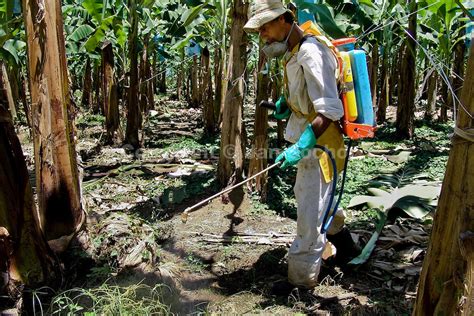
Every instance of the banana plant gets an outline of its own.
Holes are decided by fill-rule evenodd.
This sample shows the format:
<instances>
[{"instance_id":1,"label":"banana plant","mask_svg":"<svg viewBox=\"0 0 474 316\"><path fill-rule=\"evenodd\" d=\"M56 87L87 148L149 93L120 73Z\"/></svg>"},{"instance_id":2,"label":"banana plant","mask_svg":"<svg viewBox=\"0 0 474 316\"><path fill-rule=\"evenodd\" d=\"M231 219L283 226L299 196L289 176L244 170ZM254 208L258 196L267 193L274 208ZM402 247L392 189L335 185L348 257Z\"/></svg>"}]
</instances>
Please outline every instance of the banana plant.
<instances>
[{"instance_id":1,"label":"banana plant","mask_svg":"<svg viewBox=\"0 0 474 316\"><path fill-rule=\"evenodd\" d=\"M12 117L16 119L16 105L21 94L26 116L29 122L28 110L28 106L25 101L27 97L25 93L20 93L22 70L26 68L25 59L26 61L26 50L25 35L19 0L0 0L0 65L3 78L3 83L7 92L8 98L8 104Z\"/></svg>"},{"instance_id":2,"label":"banana plant","mask_svg":"<svg viewBox=\"0 0 474 316\"><path fill-rule=\"evenodd\" d=\"M119 2L114 3L110 0L67 0L62 7L63 15L65 23L66 41L66 50L68 57L69 68L76 70L71 73L74 86L78 87L82 84L78 82L79 77L77 74L86 73L86 65L92 63L96 70L100 64L101 54L98 48L106 40L111 41L114 47L114 51L118 51L117 47L122 49L122 54L116 54L116 60L118 60L119 69L123 69L123 53L127 36L127 24L125 16L125 7L123 3Z\"/></svg>"},{"instance_id":3,"label":"banana plant","mask_svg":"<svg viewBox=\"0 0 474 316\"><path fill-rule=\"evenodd\" d=\"M459 55L457 47L461 46L462 49L464 43L470 36L466 30L473 22L469 20L469 13L468 9L474 8L474 4L467 3L467 9L453 1L438 2L430 0L426 0L421 3L427 8L419 13L423 22L420 26L423 30L420 35L421 54L427 62L426 68L431 69L437 72L443 83L441 93L443 99L440 119L444 121L447 120L447 108L453 105L453 98L448 98L448 94L455 95L456 82L462 81L458 73L463 67L464 62L463 49Z\"/></svg>"},{"instance_id":4,"label":"banana plant","mask_svg":"<svg viewBox=\"0 0 474 316\"><path fill-rule=\"evenodd\" d=\"M231 2L228 0L199 1L187 1L186 6L178 7L183 12L179 17L175 19L168 31L168 36L171 42L170 51L175 51L179 52L189 45L191 39L203 47L209 47L214 56L214 69L216 86L215 91L214 110L219 117L227 89L228 80L226 75L228 38L227 40L228 28L228 18Z\"/></svg>"},{"instance_id":5,"label":"banana plant","mask_svg":"<svg viewBox=\"0 0 474 316\"><path fill-rule=\"evenodd\" d=\"M0 0L0 56L2 60L6 60L9 64L9 65L18 67L21 64L20 59L24 60L26 44L24 40L25 36L23 26L19 0L12 1L4 0Z\"/></svg>"}]
</instances>

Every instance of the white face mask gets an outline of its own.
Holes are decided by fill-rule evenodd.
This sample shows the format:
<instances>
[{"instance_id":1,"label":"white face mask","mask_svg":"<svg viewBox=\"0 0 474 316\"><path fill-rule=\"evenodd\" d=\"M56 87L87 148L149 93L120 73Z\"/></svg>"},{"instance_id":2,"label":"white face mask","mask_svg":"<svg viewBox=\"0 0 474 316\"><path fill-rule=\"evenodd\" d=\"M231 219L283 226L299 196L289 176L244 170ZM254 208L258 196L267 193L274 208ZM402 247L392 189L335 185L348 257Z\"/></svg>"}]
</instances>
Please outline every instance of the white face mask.
<instances>
[{"instance_id":1,"label":"white face mask","mask_svg":"<svg viewBox=\"0 0 474 316\"><path fill-rule=\"evenodd\" d=\"M295 23L293 23L291 28L286 38L283 42L275 42L271 44L265 45L262 49L263 53L270 59L275 57L279 57L285 54L288 49L288 40L293 30Z\"/></svg>"}]
</instances>

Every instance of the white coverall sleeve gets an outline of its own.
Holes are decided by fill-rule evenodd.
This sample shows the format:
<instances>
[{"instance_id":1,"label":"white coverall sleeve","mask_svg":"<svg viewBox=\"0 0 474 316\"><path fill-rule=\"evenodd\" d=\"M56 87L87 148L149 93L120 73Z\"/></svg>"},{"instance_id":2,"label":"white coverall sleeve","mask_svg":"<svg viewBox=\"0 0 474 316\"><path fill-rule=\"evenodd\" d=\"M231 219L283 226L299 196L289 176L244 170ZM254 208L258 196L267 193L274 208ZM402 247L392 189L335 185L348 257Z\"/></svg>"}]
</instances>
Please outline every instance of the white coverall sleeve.
<instances>
[{"instance_id":1,"label":"white coverall sleeve","mask_svg":"<svg viewBox=\"0 0 474 316\"><path fill-rule=\"evenodd\" d=\"M314 38L309 38L302 44L297 56L297 61L302 67L307 87L308 95L316 111L333 121L339 120L343 115L343 108L341 100L339 98L335 76L335 72L337 65L336 59L332 53L327 47L320 43Z\"/></svg>"}]
</instances>

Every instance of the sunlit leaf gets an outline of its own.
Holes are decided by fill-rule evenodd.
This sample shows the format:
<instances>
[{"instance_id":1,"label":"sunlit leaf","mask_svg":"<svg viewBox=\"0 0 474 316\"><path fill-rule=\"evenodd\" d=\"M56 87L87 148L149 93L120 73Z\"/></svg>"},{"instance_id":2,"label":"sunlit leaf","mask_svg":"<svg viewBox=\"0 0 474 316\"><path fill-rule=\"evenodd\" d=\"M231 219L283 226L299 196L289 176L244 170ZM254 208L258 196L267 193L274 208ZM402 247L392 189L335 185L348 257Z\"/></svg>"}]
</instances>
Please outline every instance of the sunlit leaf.
<instances>
[{"instance_id":1,"label":"sunlit leaf","mask_svg":"<svg viewBox=\"0 0 474 316\"><path fill-rule=\"evenodd\" d=\"M82 25L77 28L74 31L69 37L68 35L68 40L71 40L77 42L82 40L86 38L94 32L94 30L91 26L87 25Z\"/></svg>"},{"instance_id":2,"label":"sunlit leaf","mask_svg":"<svg viewBox=\"0 0 474 316\"><path fill-rule=\"evenodd\" d=\"M115 34L117 42L118 45L122 47L126 44L128 37L128 26L124 25L118 25L114 27Z\"/></svg>"},{"instance_id":3,"label":"sunlit leaf","mask_svg":"<svg viewBox=\"0 0 474 316\"><path fill-rule=\"evenodd\" d=\"M182 27L186 27L196 19L200 13L205 4L201 4L201 5L188 9L182 16L181 20L182 24Z\"/></svg>"},{"instance_id":4,"label":"sunlit leaf","mask_svg":"<svg viewBox=\"0 0 474 316\"><path fill-rule=\"evenodd\" d=\"M100 24L102 19L103 1L101 0L84 0L82 4L82 5L93 18Z\"/></svg>"},{"instance_id":5,"label":"sunlit leaf","mask_svg":"<svg viewBox=\"0 0 474 316\"><path fill-rule=\"evenodd\" d=\"M188 34L187 37L175 43L171 48L171 50L178 50L182 49L189 44L189 42L194 36L194 34Z\"/></svg>"},{"instance_id":6,"label":"sunlit leaf","mask_svg":"<svg viewBox=\"0 0 474 316\"><path fill-rule=\"evenodd\" d=\"M358 0L358 2L362 5L364 5L373 9L378 9L371 0Z\"/></svg>"},{"instance_id":7,"label":"sunlit leaf","mask_svg":"<svg viewBox=\"0 0 474 316\"><path fill-rule=\"evenodd\" d=\"M317 22L327 34L333 38L339 38L346 37L346 35L338 26L335 21L333 16L330 11L326 5L320 4L308 3L303 0L294 1L298 8L303 9L307 9L315 15Z\"/></svg>"},{"instance_id":8,"label":"sunlit leaf","mask_svg":"<svg viewBox=\"0 0 474 316\"><path fill-rule=\"evenodd\" d=\"M105 34L103 30L101 29L97 29L95 33L90 37L89 38L84 45L84 46L88 52L92 52L101 44L105 37Z\"/></svg>"},{"instance_id":9,"label":"sunlit leaf","mask_svg":"<svg viewBox=\"0 0 474 316\"><path fill-rule=\"evenodd\" d=\"M3 49L9 53L14 59L16 64L18 65L20 64L19 53L22 49L26 47L26 43L23 41L14 39L10 39L5 42L3 46Z\"/></svg>"}]
</instances>

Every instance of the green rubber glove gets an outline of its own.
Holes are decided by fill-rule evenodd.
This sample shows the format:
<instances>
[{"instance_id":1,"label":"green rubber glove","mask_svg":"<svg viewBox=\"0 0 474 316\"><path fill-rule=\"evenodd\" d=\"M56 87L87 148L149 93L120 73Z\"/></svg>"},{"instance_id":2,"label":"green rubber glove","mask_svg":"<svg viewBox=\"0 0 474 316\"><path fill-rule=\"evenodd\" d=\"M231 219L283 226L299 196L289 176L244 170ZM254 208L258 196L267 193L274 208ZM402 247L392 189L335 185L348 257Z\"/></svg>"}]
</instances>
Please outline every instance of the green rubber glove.
<instances>
[{"instance_id":1,"label":"green rubber glove","mask_svg":"<svg viewBox=\"0 0 474 316\"><path fill-rule=\"evenodd\" d=\"M291 112L287 104L285 97L282 94L275 104L276 108L276 109L273 113L274 118L278 119L279 120L285 119L291 116Z\"/></svg>"},{"instance_id":2,"label":"green rubber glove","mask_svg":"<svg viewBox=\"0 0 474 316\"><path fill-rule=\"evenodd\" d=\"M280 166L281 169L286 169L287 167L296 165L304 156L306 156L309 150L315 147L317 141L310 123L301 135L297 143L291 146L282 153L276 158L276 162L283 161L283 162Z\"/></svg>"}]
</instances>

